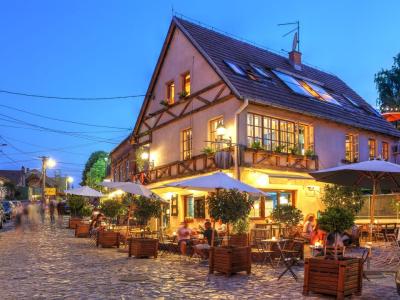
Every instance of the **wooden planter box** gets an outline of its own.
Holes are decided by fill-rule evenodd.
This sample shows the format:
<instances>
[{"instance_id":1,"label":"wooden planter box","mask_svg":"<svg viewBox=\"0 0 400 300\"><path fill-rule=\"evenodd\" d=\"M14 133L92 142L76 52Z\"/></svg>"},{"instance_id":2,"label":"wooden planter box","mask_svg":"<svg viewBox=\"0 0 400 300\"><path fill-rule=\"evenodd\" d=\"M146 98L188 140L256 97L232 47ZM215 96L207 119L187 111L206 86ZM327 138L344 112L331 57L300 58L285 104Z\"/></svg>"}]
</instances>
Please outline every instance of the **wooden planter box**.
<instances>
[{"instance_id":1,"label":"wooden planter box","mask_svg":"<svg viewBox=\"0 0 400 300\"><path fill-rule=\"evenodd\" d=\"M98 231L97 235L96 246L99 247L100 245L104 248L108 248L115 247L119 248L120 244L120 232L102 230L104 231Z\"/></svg>"},{"instance_id":2,"label":"wooden planter box","mask_svg":"<svg viewBox=\"0 0 400 300\"><path fill-rule=\"evenodd\" d=\"M89 234L90 224L88 224L80 222L81 223L76 224L75 231L75 237L89 237Z\"/></svg>"},{"instance_id":3,"label":"wooden planter box","mask_svg":"<svg viewBox=\"0 0 400 300\"><path fill-rule=\"evenodd\" d=\"M237 234L230 236L229 243L228 241L229 246L240 247L244 247L248 246L248 235L246 234Z\"/></svg>"},{"instance_id":4,"label":"wooden planter box","mask_svg":"<svg viewBox=\"0 0 400 300\"><path fill-rule=\"evenodd\" d=\"M226 274L228 276L238 272L245 271L249 274L251 273L251 247L240 247L224 246L222 247L212 247L210 250L210 258L209 271L211 274L215 271Z\"/></svg>"},{"instance_id":5,"label":"wooden planter box","mask_svg":"<svg viewBox=\"0 0 400 300\"><path fill-rule=\"evenodd\" d=\"M81 218L77 218L73 217L75 218L71 218L69 219L68 228L71 229L75 229L77 224L78 224L82 223L82 219Z\"/></svg>"},{"instance_id":6,"label":"wooden planter box","mask_svg":"<svg viewBox=\"0 0 400 300\"><path fill-rule=\"evenodd\" d=\"M326 294L336 296L336 299L344 299L344 297L354 294L361 295L362 289L362 281L363 269L362 260L357 258L346 258L341 260L327 259L323 257L316 258L306 258L305 263L304 280L303 295L308 295L310 291L317 293Z\"/></svg>"},{"instance_id":7,"label":"wooden planter box","mask_svg":"<svg viewBox=\"0 0 400 300\"><path fill-rule=\"evenodd\" d=\"M129 257L133 256L137 258L148 257L152 257L157 258L158 246L158 241L157 239L145 238L131 238L129 241Z\"/></svg>"}]
</instances>

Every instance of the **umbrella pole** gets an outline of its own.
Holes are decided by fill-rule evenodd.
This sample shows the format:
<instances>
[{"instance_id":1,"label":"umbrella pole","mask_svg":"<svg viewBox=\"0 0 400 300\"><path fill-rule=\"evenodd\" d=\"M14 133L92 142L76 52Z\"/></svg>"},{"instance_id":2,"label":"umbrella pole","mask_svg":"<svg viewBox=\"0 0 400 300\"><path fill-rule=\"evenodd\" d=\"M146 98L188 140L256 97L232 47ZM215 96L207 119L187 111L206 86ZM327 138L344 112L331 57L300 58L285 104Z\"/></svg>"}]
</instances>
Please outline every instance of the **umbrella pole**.
<instances>
[{"instance_id":1,"label":"umbrella pole","mask_svg":"<svg viewBox=\"0 0 400 300\"><path fill-rule=\"evenodd\" d=\"M372 235L374 220L374 211L376 196L377 185L377 181L375 177L373 177L373 185L372 196L370 200L370 242L372 242Z\"/></svg>"}]
</instances>

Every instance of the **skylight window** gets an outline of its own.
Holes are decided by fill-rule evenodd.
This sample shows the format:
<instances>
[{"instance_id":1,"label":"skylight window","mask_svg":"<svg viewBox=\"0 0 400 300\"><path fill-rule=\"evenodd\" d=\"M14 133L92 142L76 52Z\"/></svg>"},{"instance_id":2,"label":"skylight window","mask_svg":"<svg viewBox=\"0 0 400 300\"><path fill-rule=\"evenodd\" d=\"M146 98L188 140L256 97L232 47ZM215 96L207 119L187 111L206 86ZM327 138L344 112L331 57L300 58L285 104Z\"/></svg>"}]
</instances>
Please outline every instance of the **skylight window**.
<instances>
[{"instance_id":1,"label":"skylight window","mask_svg":"<svg viewBox=\"0 0 400 300\"><path fill-rule=\"evenodd\" d=\"M291 76L287 74L274 70L273 69L274 74L276 74L290 89L294 92L308 97L313 96L310 92L309 92L302 86L301 86L299 82Z\"/></svg>"},{"instance_id":2,"label":"skylight window","mask_svg":"<svg viewBox=\"0 0 400 300\"><path fill-rule=\"evenodd\" d=\"M307 83L320 97L328 102L333 103L339 105L341 104L335 99L324 89L321 86L308 82Z\"/></svg>"},{"instance_id":3,"label":"skylight window","mask_svg":"<svg viewBox=\"0 0 400 300\"><path fill-rule=\"evenodd\" d=\"M283 73L275 70L272 71L294 92L303 95L303 96L316 98L320 100L326 101L333 104L340 105L340 103L329 94L325 89L318 85L307 81L295 78L288 74Z\"/></svg>"},{"instance_id":4,"label":"skylight window","mask_svg":"<svg viewBox=\"0 0 400 300\"><path fill-rule=\"evenodd\" d=\"M236 64L232 62L228 61L225 61L226 64L230 67L233 72L239 75L244 76L246 75L244 71L243 71L241 67L240 67Z\"/></svg>"},{"instance_id":5,"label":"skylight window","mask_svg":"<svg viewBox=\"0 0 400 300\"><path fill-rule=\"evenodd\" d=\"M346 94L342 94L345 99L350 102L353 106L358 107L360 107L360 105L353 99L347 95Z\"/></svg>"},{"instance_id":6,"label":"skylight window","mask_svg":"<svg viewBox=\"0 0 400 300\"><path fill-rule=\"evenodd\" d=\"M256 65L251 64L252 69L253 68L256 73L265 78L270 78L271 76L267 73L265 69Z\"/></svg>"}]
</instances>

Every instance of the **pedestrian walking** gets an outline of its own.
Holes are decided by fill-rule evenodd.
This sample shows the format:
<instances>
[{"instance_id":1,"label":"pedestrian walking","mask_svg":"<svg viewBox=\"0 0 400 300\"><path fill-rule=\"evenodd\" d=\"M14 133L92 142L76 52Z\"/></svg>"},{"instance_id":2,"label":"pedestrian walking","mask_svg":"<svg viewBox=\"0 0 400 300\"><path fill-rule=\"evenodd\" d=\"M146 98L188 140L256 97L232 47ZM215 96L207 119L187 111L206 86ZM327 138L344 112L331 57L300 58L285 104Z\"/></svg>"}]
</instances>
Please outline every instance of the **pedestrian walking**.
<instances>
[{"instance_id":1,"label":"pedestrian walking","mask_svg":"<svg viewBox=\"0 0 400 300\"><path fill-rule=\"evenodd\" d=\"M46 200L44 199L40 202L39 207L39 211L41 218L42 224L44 224L45 218L45 213L46 203L45 205Z\"/></svg>"},{"instance_id":2,"label":"pedestrian walking","mask_svg":"<svg viewBox=\"0 0 400 300\"><path fill-rule=\"evenodd\" d=\"M63 219L64 208L63 207L63 202L61 201L60 200L57 204L57 219L59 227L62 227Z\"/></svg>"},{"instance_id":3,"label":"pedestrian walking","mask_svg":"<svg viewBox=\"0 0 400 300\"><path fill-rule=\"evenodd\" d=\"M50 200L49 204L49 208L50 220L51 224L54 224L55 222L55 210L57 205L55 200L53 199L51 200Z\"/></svg>"}]
</instances>

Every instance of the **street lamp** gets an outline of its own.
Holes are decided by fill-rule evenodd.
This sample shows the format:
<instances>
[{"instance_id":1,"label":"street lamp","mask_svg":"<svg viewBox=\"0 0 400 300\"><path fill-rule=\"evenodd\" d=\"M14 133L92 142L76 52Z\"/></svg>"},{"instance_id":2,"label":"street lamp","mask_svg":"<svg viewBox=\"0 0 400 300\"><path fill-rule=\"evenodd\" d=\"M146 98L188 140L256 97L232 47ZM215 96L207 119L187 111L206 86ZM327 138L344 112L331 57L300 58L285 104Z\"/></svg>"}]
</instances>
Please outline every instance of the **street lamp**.
<instances>
[{"instance_id":1,"label":"street lamp","mask_svg":"<svg viewBox=\"0 0 400 300\"><path fill-rule=\"evenodd\" d=\"M42 161L42 203L45 204L45 192L46 172L47 168L51 168L55 167L56 163L55 160L46 156L41 156L40 158Z\"/></svg>"},{"instance_id":2,"label":"street lamp","mask_svg":"<svg viewBox=\"0 0 400 300\"><path fill-rule=\"evenodd\" d=\"M70 186L73 182L74 181L73 177L69 176L67 176L66 181L66 189L68 190Z\"/></svg>"}]
</instances>

